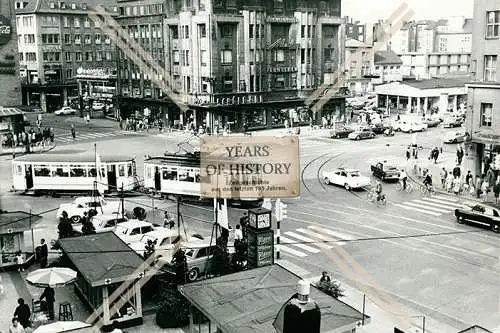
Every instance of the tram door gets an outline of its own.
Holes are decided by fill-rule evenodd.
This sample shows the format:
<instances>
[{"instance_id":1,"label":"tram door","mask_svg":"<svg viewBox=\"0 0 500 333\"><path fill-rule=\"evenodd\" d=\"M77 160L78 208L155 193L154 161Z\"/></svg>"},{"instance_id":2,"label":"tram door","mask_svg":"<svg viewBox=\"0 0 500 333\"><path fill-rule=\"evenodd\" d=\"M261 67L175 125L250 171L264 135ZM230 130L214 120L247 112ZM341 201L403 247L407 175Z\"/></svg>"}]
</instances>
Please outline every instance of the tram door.
<instances>
[{"instance_id":1,"label":"tram door","mask_svg":"<svg viewBox=\"0 0 500 333\"><path fill-rule=\"evenodd\" d=\"M156 191L160 191L161 189L161 175L159 167L155 167L155 172L154 176L155 188Z\"/></svg>"},{"instance_id":2,"label":"tram door","mask_svg":"<svg viewBox=\"0 0 500 333\"><path fill-rule=\"evenodd\" d=\"M107 171L108 187L112 188L116 188L117 184L116 169L116 165L114 164L108 164L107 167Z\"/></svg>"},{"instance_id":3,"label":"tram door","mask_svg":"<svg viewBox=\"0 0 500 333\"><path fill-rule=\"evenodd\" d=\"M29 189L33 188L33 174L32 165L25 165L25 171L26 185L26 189Z\"/></svg>"}]
</instances>

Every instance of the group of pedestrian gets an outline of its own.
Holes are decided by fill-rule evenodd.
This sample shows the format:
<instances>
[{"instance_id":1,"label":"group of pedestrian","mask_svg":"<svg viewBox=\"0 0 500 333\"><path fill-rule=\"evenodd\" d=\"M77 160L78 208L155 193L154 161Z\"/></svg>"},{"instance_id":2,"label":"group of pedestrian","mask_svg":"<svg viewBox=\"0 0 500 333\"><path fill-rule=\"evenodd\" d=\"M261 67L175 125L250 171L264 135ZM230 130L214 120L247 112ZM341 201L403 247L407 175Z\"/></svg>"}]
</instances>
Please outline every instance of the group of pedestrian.
<instances>
[{"instance_id":1,"label":"group of pedestrian","mask_svg":"<svg viewBox=\"0 0 500 333\"><path fill-rule=\"evenodd\" d=\"M484 175L475 175L475 182L473 174L469 171L463 176L459 165L458 164L449 172L444 166L440 173L442 187L449 193L453 193L457 195L464 193L468 193L472 195L487 201L489 193L493 191L496 203L497 202L500 194L500 176L495 181L495 176L493 170L489 169Z\"/></svg>"},{"instance_id":2,"label":"group of pedestrian","mask_svg":"<svg viewBox=\"0 0 500 333\"><path fill-rule=\"evenodd\" d=\"M35 131L32 127L29 131L18 132L18 133L13 132L9 132L6 136L5 142L5 146L9 147L14 148L21 146L28 146L32 147L36 146L40 146L44 147L54 143L54 130L47 127L43 129L38 127Z\"/></svg>"}]
</instances>

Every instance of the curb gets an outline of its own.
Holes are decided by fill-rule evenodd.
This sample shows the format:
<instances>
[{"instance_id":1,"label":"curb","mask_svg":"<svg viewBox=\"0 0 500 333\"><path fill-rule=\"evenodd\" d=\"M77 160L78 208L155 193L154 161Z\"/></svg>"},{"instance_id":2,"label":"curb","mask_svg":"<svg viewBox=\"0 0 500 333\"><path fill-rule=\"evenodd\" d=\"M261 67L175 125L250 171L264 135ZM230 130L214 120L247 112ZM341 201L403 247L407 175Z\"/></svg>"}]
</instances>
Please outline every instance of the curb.
<instances>
[{"instance_id":1,"label":"curb","mask_svg":"<svg viewBox=\"0 0 500 333\"><path fill-rule=\"evenodd\" d=\"M50 148L43 150L42 150L35 152L27 153L30 154L38 154L45 153L51 151L58 146L55 144L50 147ZM7 152L9 153L1 153L0 156L12 156L12 152ZM22 153L16 153L16 157L27 155L28 154L24 152ZM5 160L9 160L7 159L2 159Z\"/></svg>"}]
</instances>

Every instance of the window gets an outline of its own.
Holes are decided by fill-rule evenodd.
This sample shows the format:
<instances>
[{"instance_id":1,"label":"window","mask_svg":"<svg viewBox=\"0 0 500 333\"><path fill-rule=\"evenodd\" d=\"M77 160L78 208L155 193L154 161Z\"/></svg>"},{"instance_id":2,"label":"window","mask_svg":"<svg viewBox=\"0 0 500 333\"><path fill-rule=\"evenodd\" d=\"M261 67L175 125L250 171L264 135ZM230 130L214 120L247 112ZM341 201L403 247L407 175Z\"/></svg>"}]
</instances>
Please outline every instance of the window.
<instances>
[{"instance_id":1,"label":"window","mask_svg":"<svg viewBox=\"0 0 500 333\"><path fill-rule=\"evenodd\" d=\"M69 177L69 167L61 166L57 166L53 168L52 173L52 177Z\"/></svg>"},{"instance_id":2,"label":"window","mask_svg":"<svg viewBox=\"0 0 500 333\"><path fill-rule=\"evenodd\" d=\"M36 61L37 57L36 59L36 53L32 52L27 52L26 55L26 61L31 62L29 61L33 62Z\"/></svg>"},{"instance_id":3,"label":"window","mask_svg":"<svg viewBox=\"0 0 500 333\"><path fill-rule=\"evenodd\" d=\"M99 51L96 51L96 61L102 61L103 59L103 52Z\"/></svg>"},{"instance_id":4,"label":"window","mask_svg":"<svg viewBox=\"0 0 500 333\"><path fill-rule=\"evenodd\" d=\"M76 165L70 165L70 177L87 177L87 170L84 168L80 166Z\"/></svg>"},{"instance_id":5,"label":"window","mask_svg":"<svg viewBox=\"0 0 500 333\"><path fill-rule=\"evenodd\" d=\"M305 64L305 49L303 48L301 48L301 64Z\"/></svg>"},{"instance_id":6,"label":"window","mask_svg":"<svg viewBox=\"0 0 500 333\"><path fill-rule=\"evenodd\" d=\"M85 61L93 61L93 52L85 52Z\"/></svg>"},{"instance_id":7,"label":"window","mask_svg":"<svg viewBox=\"0 0 500 333\"><path fill-rule=\"evenodd\" d=\"M76 28L80 28L80 18L76 17L73 18L74 27Z\"/></svg>"},{"instance_id":8,"label":"window","mask_svg":"<svg viewBox=\"0 0 500 333\"><path fill-rule=\"evenodd\" d=\"M64 27L68 27L70 26L70 22L69 17L65 17L67 16L63 17L63 21Z\"/></svg>"},{"instance_id":9,"label":"window","mask_svg":"<svg viewBox=\"0 0 500 333\"><path fill-rule=\"evenodd\" d=\"M201 62L201 66L207 66L207 51L205 50L201 50L200 53Z\"/></svg>"},{"instance_id":10,"label":"window","mask_svg":"<svg viewBox=\"0 0 500 333\"><path fill-rule=\"evenodd\" d=\"M496 77L497 59L497 55L485 55L484 60L484 81L496 81Z\"/></svg>"},{"instance_id":11,"label":"window","mask_svg":"<svg viewBox=\"0 0 500 333\"><path fill-rule=\"evenodd\" d=\"M94 39L96 44L100 44L101 42L101 34L95 34Z\"/></svg>"},{"instance_id":12,"label":"window","mask_svg":"<svg viewBox=\"0 0 500 333\"><path fill-rule=\"evenodd\" d=\"M80 44L81 42L81 35L79 34L75 34L74 39L74 43L76 44Z\"/></svg>"},{"instance_id":13,"label":"window","mask_svg":"<svg viewBox=\"0 0 500 333\"><path fill-rule=\"evenodd\" d=\"M224 64L231 64L232 62L232 50L222 50L221 53L221 63Z\"/></svg>"},{"instance_id":14,"label":"window","mask_svg":"<svg viewBox=\"0 0 500 333\"><path fill-rule=\"evenodd\" d=\"M91 36L90 34L86 34L84 37L85 44L91 44Z\"/></svg>"},{"instance_id":15,"label":"window","mask_svg":"<svg viewBox=\"0 0 500 333\"><path fill-rule=\"evenodd\" d=\"M198 24L198 27L200 38L205 38L206 36L206 24Z\"/></svg>"},{"instance_id":16,"label":"window","mask_svg":"<svg viewBox=\"0 0 500 333\"><path fill-rule=\"evenodd\" d=\"M106 51L105 54L105 60L107 61L111 61L112 59L112 52L110 51Z\"/></svg>"},{"instance_id":17,"label":"window","mask_svg":"<svg viewBox=\"0 0 500 333\"><path fill-rule=\"evenodd\" d=\"M279 49L274 52L274 61L277 62L284 62L284 51L285 50Z\"/></svg>"},{"instance_id":18,"label":"window","mask_svg":"<svg viewBox=\"0 0 500 333\"><path fill-rule=\"evenodd\" d=\"M71 62L72 60L71 52L65 52L65 61L67 62Z\"/></svg>"},{"instance_id":19,"label":"window","mask_svg":"<svg viewBox=\"0 0 500 333\"><path fill-rule=\"evenodd\" d=\"M301 25L301 38L304 38L305 36L305 29L306 29L305 25Z\"/></svg>"},{"instance_id":20,"label":"window","mask_svg":"<svg viewBox=\"0 0 500 333\"><path fill-rule=\"evenodd\" d=\"M19 59L20 61L24 61L24 56L22 52L19 52Z\"/></svg>"},{"instance_id":21,"label":"window","mask_svg":"<svg viewBox=\"0 0 500 333\"><path fill-rule=\"evenodd\" d=\"M165 168L162 170L163 176L162 178L165 180L173 180L177 181L177 168L173 167L175 168Z\"/></svg>"},{"instance_id":22,"label":"window","mask_svg":"<svg viewBox=\"0 0 500 333\"><path fill-rule=\"evenodd\" d=\"M125 177L125 166L122 164L121 163L118 167L119 175L119 177Z\"/></svg>"},{"instance_id":23,"label":"window","mask_svg":"<svg viewBox=\"0 0 500 333\"><path fill-rule=\"evenodd\" d=\"M179 52L178 50L174 50L172 56L174 65L178 65L180 61L180 57Z\"/></svg>"},{"instance_id":24,"label":"window","mask_svg":"<svg viewBox=\"0 0 500 333\"><path fill-rule=\"evenodd\" d=\"M184 61L183 65L185 66L189 66L190 65L189 58L189 50L182 51L184 52L184 57L183 61Z\"/></svg>"},{"instance_id":25,"label":"window","mask_svg":"<svg viewBox=\"0 0 500 333\"><path fill-rule=\"evenodd\" d=\"M187 25L185 25L183 30L183 36L185 39L189 39L189 26Z\"/></svg>"},{"instance_id":26,"label":"window","mask_svg":"<svg viewBox=\"0 0 500 333\"><path fill-rule=\"evenodd\" d=\"M480 123L482 127L491 127L492 125L492 114L493 104L491 103L481 103Z\"/></svg>"},{"instance_id":27,"label":"window","mask_svg":"<svg viewBox=\"0 0 500 333\"><path fill-rule=\"evenodd\" d=\"M170 26L170 30L172 37L172 39L178 39L179 37L179 33L178 26Z\"/></svg>"},{"instance_id":28,"label":"window","mask_svg":"<svg viewBox=\"0 0 500 333\"><path fill-rule=\"evenodd\" d=\"M500 16L500 11L490 11L486 13L487 15L487 22L486 37L499 37Z\"/></svg>"},{"instance_id":29,"label":"window","mask_svg":"<svg viewBox=\"0 0 500 333\"><path fill-rule=\"evenodd\" d=\"M50 177L51 175L50 169L49 166L45 165L34 166L34 176L41 177Z\"/></svg>"},{"instance_id":30,"label":"window","mask_svg":"<svg viewBox=\"0 0 500 333\"><path fill-rule=\"evenodd\" d=\"M84 27L86 28L90 28L90 19L87 17L85 17L84 20Z\"/></svg>"},{"instance_id":31,"label":"window","mask_svg":"<svg viewBox=\"0 0 500 333\"><path fill-rule=\"evenodd\" d=\"M64 43L67 44L71 44L71 35L69 34L65 34L64 37Z\"/></svg>"},{"instance_id":32,"label":"window","mask_svg":"<svg viewBox=\"0 0 500 333\"><path fill-rule=\"evenodd\" d=\"M227 24L223 24L222 26L221 24L221 34L223 38L229 38L233 36L233 30L232 25Z\"/></svg>"},{"instance_id":33,"label":"window","mask_svg":"<svg viewBox=\"0 0 500 333\"><path fill-rule=\"evenodd\" d=\"M249 24L249 38L254 38L254 24Z\"/></svg>"},{"instance_id":34,"label":"window","mask_svg":"<svg viewBox=\"0 0 500 333\"><path fill-rule=\"evenodd\" d=\"M68 79L73 77L73 74L72 69L66 69L66 78Z\"/></svg>"}]
</instances>

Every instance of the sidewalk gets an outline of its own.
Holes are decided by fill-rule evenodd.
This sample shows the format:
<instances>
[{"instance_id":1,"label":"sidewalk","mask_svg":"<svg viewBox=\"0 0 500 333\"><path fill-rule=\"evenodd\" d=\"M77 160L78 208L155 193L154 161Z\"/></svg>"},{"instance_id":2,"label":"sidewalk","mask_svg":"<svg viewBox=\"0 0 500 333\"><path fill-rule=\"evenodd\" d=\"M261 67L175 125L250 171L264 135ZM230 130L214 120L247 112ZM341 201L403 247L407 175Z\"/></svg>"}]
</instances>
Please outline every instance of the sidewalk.
<instances>
[{"instance_id":1,"label":"sidewalk","mask_svg":"<svg viewBox=\"0 0 500 333\"><path fill-rule=\"evenodd\" d=\"M4 156L8 155L12 156L14 152L16 157L25 155L26 154L26 150L24 146L19 146L14 148L8 147L1 147L0 150L0 156ZM36 153L41 153L49 151L55 148L56 146L55 144L51 144L51 145L43 147L41 146L36 146L31 148L30 151L31 154Z\"/></svg>"}]
</instances>

